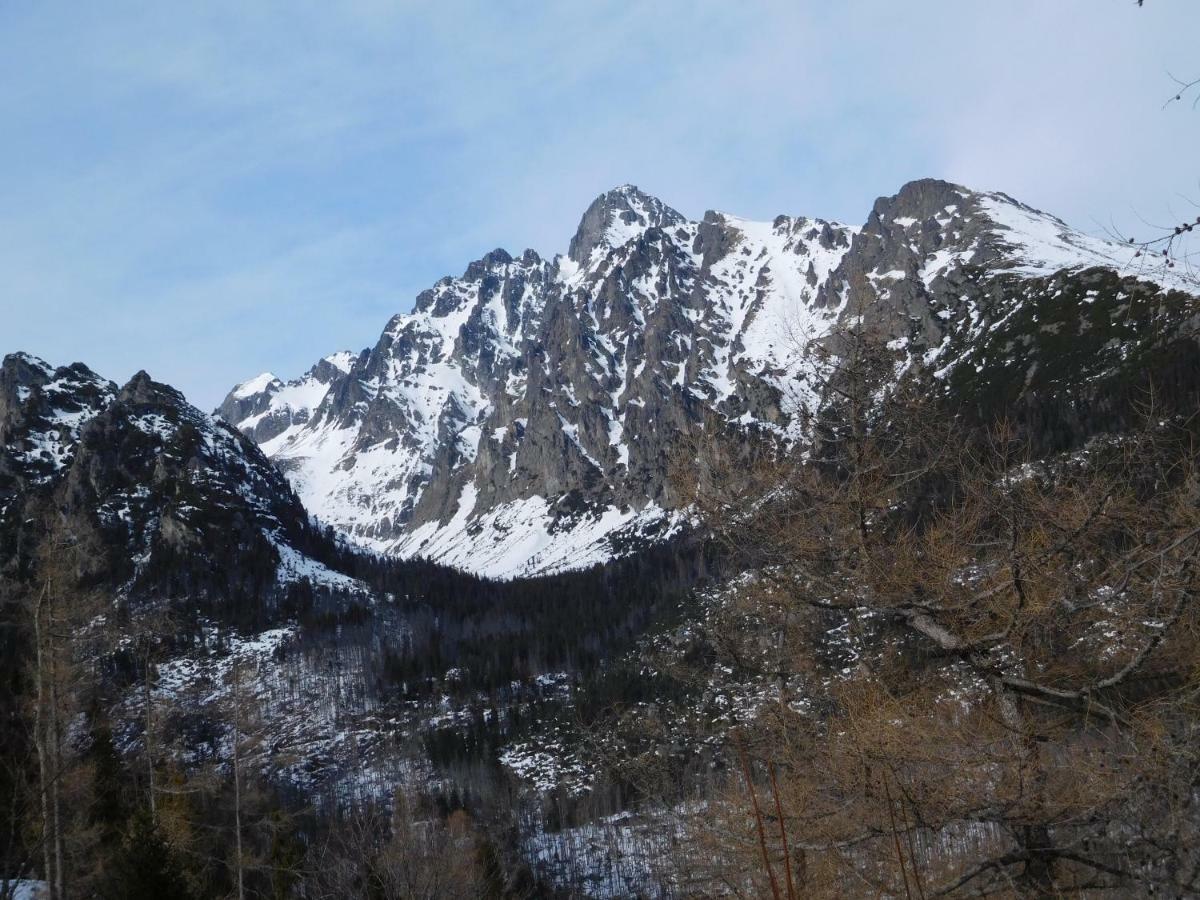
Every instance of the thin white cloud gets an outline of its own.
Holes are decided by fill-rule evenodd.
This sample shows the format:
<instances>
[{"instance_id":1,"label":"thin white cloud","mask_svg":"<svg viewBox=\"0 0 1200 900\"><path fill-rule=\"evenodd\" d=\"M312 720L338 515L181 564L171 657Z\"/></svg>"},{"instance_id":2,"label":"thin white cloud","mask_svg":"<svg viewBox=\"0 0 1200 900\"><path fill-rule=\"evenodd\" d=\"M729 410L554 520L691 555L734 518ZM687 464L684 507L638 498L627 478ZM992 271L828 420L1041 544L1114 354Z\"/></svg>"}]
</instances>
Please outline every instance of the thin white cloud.
<instances>
[{"instance_id":1,"label":"thin white cloud","mask_svg":"<svg viewBox=\"0 0 1200 900\"><path fill-rule=\"evenodd\" d=\"M294 374L324 352L372 343L388 314L408 307L416 290L496 245L560 251L590 197L616 183L634 181L691 215L713 207L765 218L784 211L862 221L873 199L913 177L935 175L1010 193L1084 227L1114 219L1122 230L1168 213L1167 205L1196 187L1195 143L1200 116L1183 106L1161 111L1169 67L1200 69L1192 44L1200 13L1193 0L1156 0L1141 11L1125 0L1015 0L1002 4L860 0L854 3L623 1L521 5L481 2L223 3L206 4L7 5L0 8L0 198L0 251L7 343L61 360L80 358L118 378L144 367L210 406L228 385L262 368Z\"/></svg>"}]
</instances>

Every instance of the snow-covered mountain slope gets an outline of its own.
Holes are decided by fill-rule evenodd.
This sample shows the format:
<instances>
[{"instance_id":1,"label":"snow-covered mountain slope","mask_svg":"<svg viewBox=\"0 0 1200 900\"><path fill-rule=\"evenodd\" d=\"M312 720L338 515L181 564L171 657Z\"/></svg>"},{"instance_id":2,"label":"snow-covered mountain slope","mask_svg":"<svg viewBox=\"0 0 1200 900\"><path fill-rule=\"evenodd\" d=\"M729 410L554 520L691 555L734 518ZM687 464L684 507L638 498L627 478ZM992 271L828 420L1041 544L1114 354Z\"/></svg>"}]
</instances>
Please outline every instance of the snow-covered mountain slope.
<instances>
[{"instance_id":1,"label":"snow-covered mountain slope","mask_svg":"<svg viewBox=\"0 0 1200 900\"><path fill-rule=\"evenodd\" d=\"M419 295L413 313L393 317L373 349L326 359L296 383L261 376L234 388L219 413L254 438L286 474L311 512L371 549L403 556L426 556L483 574L502 576L586 566L677 528L681 519L668 475L670 455L680 436L722 423L788 436L797 429L797 409L815 401L804 383L813 361L807 349L840 322L867 317L914 357L933 362L997 280L1029 279L1099 266L1178 287L1167 271L1130 271L1131 249L1089 237L1002 194L972 192L944 181L910 182L895 197L879 199L863 228L789 215L758 223L711 211L695 222L628 184L600 196L586 211L566 254L547 261L529 249L517 259L498 249Z\"/></svg>"},{"instance_id":2,"label":"snow-covered mountain slope","mask_svg":"<svg viewBox=\"0 0 1200 900\"><path fill-rule=\"evenodd\" d=\"M73 541L89 548L97 572L122 594L153 593L260 597L271 593L272 586L306 577L346 589L351 581L308 557L306 551L316 544L316 531L290 485L253 442L232 427L188 404L180 393L140 372L120 389L80 364L57 368L26 354L11 354L0 368L0 528L15 547L35 545L46 529L64 525Z\"/></svg>"},{"instance_id":3,"label":"snow-covered mountain slope","mask_svg":"<svg viewBox=\"0 0 1200 900\"><path fill-rule=\"evenodd\" d=\"M80 364L57 369L29 354L15 353L5 357L0 366L0 446L6 449L0 457L0 491L7 482L10 489L18 482L45 483L57 475L71 462L82 426L110 403L116 394L116 386Z\"/></svg>"},{"instance_id":4,"label":"snow-covered mountain slope","mask_svg":"<svg viewBox=\"0 0 1200 900\"><path fill-rule=\"evenodd\" d=\"M301 377L285 383L267 371L234 388L217 412L225 421L236 422L244 433L260 444L297 429L307 422L328 392L331 384L350 370L355 360L354 354L344 351L323 358Z\"/></svg>"}]
</instances>

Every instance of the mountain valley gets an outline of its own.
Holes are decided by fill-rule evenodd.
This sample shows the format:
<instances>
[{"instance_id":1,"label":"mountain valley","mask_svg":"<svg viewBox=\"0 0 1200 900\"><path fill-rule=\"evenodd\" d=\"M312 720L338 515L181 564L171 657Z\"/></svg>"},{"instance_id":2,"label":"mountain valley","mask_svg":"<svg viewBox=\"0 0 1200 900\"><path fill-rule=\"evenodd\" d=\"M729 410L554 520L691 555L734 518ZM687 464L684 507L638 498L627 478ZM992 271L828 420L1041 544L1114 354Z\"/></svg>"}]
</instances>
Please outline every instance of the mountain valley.
<instances>
[{"instance_id":1,"label":"mountain valley","mask_svg":"<svg viewBox=\"0 0 1200 900\"><path fill-rule=\"evenodd\" d=\"M728 523L749 523L807 476L755 482L760 465L782 458L853 474L842 448L926 415L953 423L938 435L983 454L998 422L1023 445L1022 468L990 478L980 493L1106 455L1155 427L1190 434L1200 399L1199 287L1185 274L1126 245L1088 236L1007 196L925 179L877 201L861 227L794 215L758 223L711 211L695 222L629 184L600 195L587 209L565 255L493 251L420 294L366 350L334 352L291 381L266 372L235 386L211 415L141 371L121 387L79 363L59 367L18 351L0 365L0 561L6 758L47 762L38 738L53 707L63 771L86 781L111 757L128 788L158 799L165 822L204 821L219 837L245 815L276 825L253 832L262 896L277 887L283 838L327 850L374 815L437 824L417 861L436 870L470 854L493 896L690 896L703 865L689 834L729 797L732 747L777 705L807 717L835 708L869 659L909 654L936 673L972 652L946 638L935 652L914 650L888 629L932 614L915 600L840 625L826 608L803 620L803 640L821 659L789 672L768 656L796 624L738 604L789 564L721 537ZM907 483L860 520L862 535L889 514L962 501L940 467L912 496ZM744 491L714 517L701 495L722 477ZM880 359L861 394L851 365L867 338ZM2 848L28 872L39 864L15 828ZM45 701L56 677L87 686L60 709ZM0 797L23 798L29 773L15 770L0 779ZM233 890L229 866L193 874L213 890ZM204 783L214 799L191 805L185 785ZM849 397L868 426L847 431ZM787 519L793 529L822 508L815 502ZM974 673L956 695L980 704ZM354 857L346 844L325 876ZM1178 463L1163 466L1163 483L1175 484ZM195 851L221 856L220 837ZM1074 522L1082 535L1100 513ZM952 841L951 825L928 839Z\"/></svg>"}]
</instances>

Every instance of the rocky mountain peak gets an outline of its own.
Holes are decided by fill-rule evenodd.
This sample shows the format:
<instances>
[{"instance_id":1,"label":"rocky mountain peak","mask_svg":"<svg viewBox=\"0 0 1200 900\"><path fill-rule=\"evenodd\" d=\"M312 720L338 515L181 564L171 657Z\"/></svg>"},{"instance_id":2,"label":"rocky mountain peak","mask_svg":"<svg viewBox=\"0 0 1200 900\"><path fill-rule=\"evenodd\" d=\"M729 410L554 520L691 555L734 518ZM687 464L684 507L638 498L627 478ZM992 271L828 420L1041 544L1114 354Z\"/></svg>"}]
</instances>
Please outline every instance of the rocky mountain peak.
<instances>
[{"instance_id":1,"label":"rocky mountain peak","mask_svg":"<svg viewBox=\"0 0 1200 900\"><path fill-rule=\"evenodd\" d=\"M249 397L264 392L272 392L282 386L282 382L271 372L264 372L239 384L231 392L231 396L238 399Z\"/></svg>"},{"instance_id":2,"label":"rocky mountain peak","mask_svg":"<svg viewBox=\"0 0 1200 900\"><path fill-rule=\"evenodd\" d=\"M5 356L0 364L0 368L6 381L10 380L14 383L28 384L52 374L54 368L39 358L23 351L18 351Z\"/></svg>"},{"instance_id":3,"label":"rocky mountain peak","mask_svg":"<svg viewBox=\"0 0 1200 900\"><path fill-rule=\"evenodd\" d=\"M307 376L312 378L321 383L327 384L349 372L357 358L356 354L343 351L321 359L308 371Z\"/></svg>"},{"instance_id":4,"label":"rocky mountain peak","mask_svg":"<svg viewBox=\"0 0 1200 900\"><path fill-rule=\"evenodd\" d=\"M134 375L121 389L116 397L118 401L125 404L137 406L178 406L188 404L181 393L168 385L154 381L144 369Z\"/></svg>"},{"instance_id":5,"label":"rocky mountain peak","mask_svg":"<svg viewBox=\"0 0 1200 900\"><path fill-rule=\"evenodd\" d=\"M90 551L88 577L105 577L119 594L168 596L183 588L193 597L264 598L299 576L327 576L339 585L352 580L328 571L304 553L321 544L305 510L282 473L238 430L199 411L177 390L140 371L119 389L80 363L56 368L25 354L13 354L0 365L0 405L8 408L7 427L0 428L0 542L12 547L15 534L36 534L48 509ZM330 365L346 360L337 354Z\"/></svg>"},{"instance_id":6,"label":"rocky mountain peak","mask_svg":"<svg viewBox=\"0 0 1200 900\"><path fill-rule=\"evenodd\" d=\"M6 483L43 482L55 476L70 462L81 427L112 401L117 387L79 362L63 367L55 367L27 353L14 353L5 357L0 366L0 506L6 491Z\"/></svg>"},{"instance_id":7,"label":"rocky mountain peak","mask_svg":"<svg viewBox=\"0 0 1200 900\"><path fill-rule=\"evenodd\" d=\"M975 196L973 192L961 186L940 179L927 178L909 181L893 196L881 197L875 201L868 224L877 220L912 219L922 222L935 217L945 209L959 206L970 201Z\"/></svg>"},{"instance_id":8,"label":"rocky mountain peak","mask_svg":"<svg viewBox=\"0 0 1200 900\"><path fill-rule=\"evenodd\" d=\"M477 280L485 275L513 262L513 257L504 248L497 248L484 255L481 259L470 263L462 276L466 280Z\"/></svg>"},{"instance_id":9,"label":"rocky mountain peak","mask_svg":"<svg viewBox=\"0 0 1200 900\"><path fill-rule=\"evenodd\" d=\"M597 248L610 248L622 245L646 230L684 224L685 217L658 199L645 193L633 185L626 184L613 189L597 197L587 208L569 245L568 257L579 265L586 264Z\"/></svg>"},{"instance_id":10,"label":"rocky mountain peak","mask_svg":"<svg viewBox=\"0 0 1200 900\"><path fill-rule=\"evenodd\" d=\"M52 376L54 370L43 361L28 354L19 352L6 355L0 365L0 441L6 440L6 436L13 428L32 390L47 383Z\"/></svg>"},{"instance_id":11,"label":"rocky mountain peak","mask_svg":"<svg viewBox=\"0 0 1200 900\"><path fill-rule=\"evenodd\" d=\"M720 423L792 439L813 406L811 342L825 339L839 324L863 315L914 363L950 370L961 354L948 348L951 334L968 329L977 340L982 308L1000 309L990 290L1009 296L1008 281L1097 266L1122 271L1129 249L1089 237L1005 195L973 191L945 181L923 178L876 202L863 228L789 214L760 222L712 211L696 223L630 184L600 195L585 211L566 260L493 251L420 295L414 312L393 317L373 349L331 371L315 370L285 385L265 375L234 390L220 414L263 447L316 515L375 552L430 558L502 577L590 564L636 544L649 528L666 534L679 520L665 464L679 435Z\"/></svg>"}]
</instances>

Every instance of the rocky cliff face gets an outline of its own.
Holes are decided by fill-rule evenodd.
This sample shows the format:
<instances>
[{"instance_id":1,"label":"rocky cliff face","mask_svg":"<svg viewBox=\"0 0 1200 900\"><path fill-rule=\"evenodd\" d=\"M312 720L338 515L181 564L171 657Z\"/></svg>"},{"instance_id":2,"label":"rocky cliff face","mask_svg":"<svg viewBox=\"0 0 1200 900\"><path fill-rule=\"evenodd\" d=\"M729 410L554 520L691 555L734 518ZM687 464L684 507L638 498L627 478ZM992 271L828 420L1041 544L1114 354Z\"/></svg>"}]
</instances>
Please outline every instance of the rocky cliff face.
<instances>
[{"instance_id":1,"label":"rocky cliff face","mask_svg":"<svg viewBox=\"0 0 1200 900\"><path fill-rule=\"evenodd\" d=\"M333 383L349 372L355 360L354 354L343 351L321 359L303 376L285 383L270 373L264 373L234 388L216 412L227 422L236 422L243 433L258 443L265 443L293 426L306 424L314 410L324 398Z\"/></svg>"},{"instance_id":2,"label":"rocky cliff face","mask_svg":"<svg viewBox=\"0 0 1200 900\"><path fill-rule=\"evenodd\" d=\"M58 475L72 460L81 428L113 399L117 387L80 364L57 369L26 353L15 353L5 357L0 365L0 461L0 504L27 485L46 483Z\"/></svg>"},{"instance_id":3,"label":"rocky cliff face","mask_svg":"<svg viewBox=\"0 0 1200 900\"><path fill-rule=\"evenodd\" d=\"M148 592L197 596L269 596L272 585L307 576L349 582L304 555L315 534L307 513L287 481L251 441L235 429L189 405L180 393L140 372L120 389L80 364L57 368L21 352L6 357L0 365L0 566L18 566L51 527L64 525L72 540L85 546L96 576L125 596Z\"/></svg>"},{"instance_id":4,"label":"rocky cliff face","mask_svg":"<svg viewBox=\"0 0 1200 900\"><path fill-rule=\"evenodd\" d=\"M695 222L628 184L600 196L586 211L565 255L547 260L528 250L518 258L496 250L418 296L413 313L393 317L373 349L329 358L294 383L263 375L235 388L218 411L254 439L287 475L311 512L370 548L403 556L426 556L483 573L500 576L586 565L678 527L677 501L667 476L669 453L680 435L721 423L788 436L795 432L799 407L816 402L804 380L813 367L809 348L839 324L866 318L911 359L951 371L966 344L981 337L984 320L999 322L1021 294L1006 287L1003 301L991 300L998 284L1023 283L1097 267L1170 284L1167 272L1130 272L1131 250L1075 232L1059 220L1007 197L926 179L906 185L896 196L878 200L862 228L790 215L758 223L711 211Z\"/></svg>"}]
</instances>

